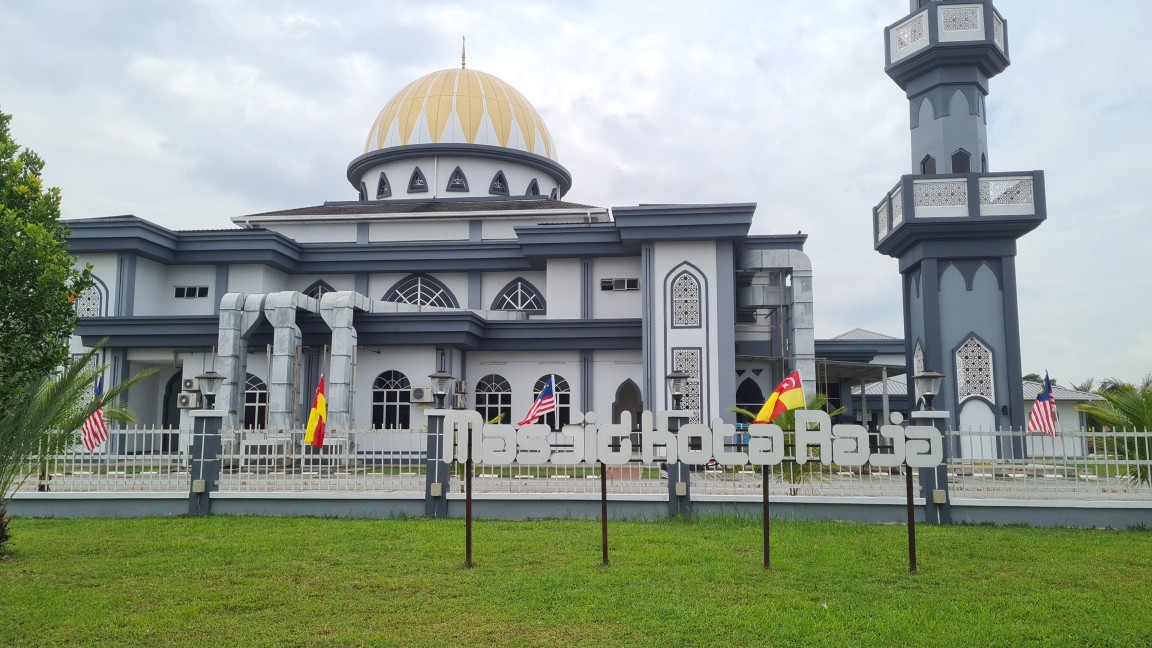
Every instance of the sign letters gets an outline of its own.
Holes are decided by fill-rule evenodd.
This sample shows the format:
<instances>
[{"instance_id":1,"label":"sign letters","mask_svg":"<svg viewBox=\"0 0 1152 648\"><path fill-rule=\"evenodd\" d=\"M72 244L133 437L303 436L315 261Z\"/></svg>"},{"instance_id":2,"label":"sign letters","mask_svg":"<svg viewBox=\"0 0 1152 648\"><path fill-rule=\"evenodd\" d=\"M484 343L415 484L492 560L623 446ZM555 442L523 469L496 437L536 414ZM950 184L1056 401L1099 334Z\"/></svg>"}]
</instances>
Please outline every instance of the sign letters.
<instances>
[{"instance_id":1,"label":"sign letters","mask_svg":"<svg viewBox=\"0 0 1152 648\"><path fill-rule=\"evenodd\" d=\"M680 411L642 412L638 431L633 429L631 413L621 412L621 423L598 423L596 413L572 414L572 421L555 434L548 425L534 424L518 427L508 424L485 424L479 412L468 410L439 411L444 414L444 461L466 460L469 436L472 436L473 458L477 463L495 465L516 463L526 465L548 464L562 466L600 461L609 466L629 463L635 450L632 440L638 433L640 458L644 462L663 461L702 465L715 461L724 466L777 465L785 461L787 444L796 446L791 454L799 465L811 461L848 466L898 466L905 463L912 468L933 467L942 461L942 435L934 426L901 425L902 415L893 413L892 424L881 426L882 444L892 452L870 452L868 429L856 424L832 424L827 412L819 410L795 410L796 433L787 441L785 432L775 424L749 424L746 439L747 450L734 449L739 435L735 426L716 417L710 426L697 423L682 424L676 432L669 429L670 417L687 418L692 412Z\"/></svg>"}]
</instances>

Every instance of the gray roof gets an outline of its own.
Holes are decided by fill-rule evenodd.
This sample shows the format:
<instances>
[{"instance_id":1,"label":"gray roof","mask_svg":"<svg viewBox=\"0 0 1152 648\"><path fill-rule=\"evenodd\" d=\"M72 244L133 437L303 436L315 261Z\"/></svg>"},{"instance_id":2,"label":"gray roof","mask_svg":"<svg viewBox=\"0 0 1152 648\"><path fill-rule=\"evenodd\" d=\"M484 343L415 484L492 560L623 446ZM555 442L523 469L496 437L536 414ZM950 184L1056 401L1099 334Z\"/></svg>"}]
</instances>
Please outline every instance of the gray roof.
<instances>
[{"instance_id":1,"label":"gray roof","mask_svg":"<svg viewBox=\"0 0 1152 648\"><path fill-rule=\"evenodd\" d=\"M549 210L566 211L604 210L604 208L543 198L537 199L466 200L424 200L327 202L321 205L258 213L245 215L249 217L264 216L329 216L393 214L517 211Z\"/></svg>"},{"instance_id":2,"label":"gray roof","mask_svg":"<svg viewBox=\"0 0 1152 648\"><path fill-rule=\"evenodd\" d=\"M1102 401L1106 399L1096 394L1076 390L1053 384L1052 389L1053 398L1058 402L1062 400L1069 401ZM1043 387L1042 382L1032 381L1023 381L1023 396L1026 401L1035 399L1039 394Z\"/></svg>"},{"instance_id":3,"label":"gray roof","mask_svg":"<svg viewBox=\"0 0 1152 648\"><path fill-rule=\"evenodd\" d=\"M1077 402L1100 401L1105 400L1101 396L1091 393L1053 385L1052 390L1053 398L1058 402L1062 401ZM888 378L888 394L902 394L907 393L906 376L901 375ZM1026 402L1034 400L1042 389L1042 383L1031 381L1023 381L1023 397ZM866 395L871 396L878 396L883 394L881 382L876 382L866 385ZM859 387L854 387L852 391L854 395L859 395Z\"/></svg>"},{"instance_id":4,"label":"gray roof","mask_svg":"<svg viewBox=\"0 0 1152 648\"><path fill-rule=\"evenodd\" d=\"M901 339L895 337L859 328L854 329L833 337L834 340L894 340Z\"/></svg>"}]
</instances>

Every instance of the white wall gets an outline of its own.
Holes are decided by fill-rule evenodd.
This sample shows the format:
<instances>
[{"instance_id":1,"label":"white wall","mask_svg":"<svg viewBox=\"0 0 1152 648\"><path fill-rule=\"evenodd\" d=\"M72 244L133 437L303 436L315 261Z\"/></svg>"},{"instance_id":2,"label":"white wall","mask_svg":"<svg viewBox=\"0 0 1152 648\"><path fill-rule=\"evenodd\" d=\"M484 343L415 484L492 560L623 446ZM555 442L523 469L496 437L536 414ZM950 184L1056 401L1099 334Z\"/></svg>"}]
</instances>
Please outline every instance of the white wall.
<instances>
[{"instance_id":1,"label":"white wall","mask_svg":"<svg viewBox=\"0 0 1152 648\"><path fill-rule=\"evenodd\" d=\"M642 313L642 300L640 291L605 291L600 288L600 279L613 278L641 278L640 257L623 257L621 258L596 258L592 265L592 317L597 319L610 318L629 318L640 317Z\"/></svg>"}]
</instances>

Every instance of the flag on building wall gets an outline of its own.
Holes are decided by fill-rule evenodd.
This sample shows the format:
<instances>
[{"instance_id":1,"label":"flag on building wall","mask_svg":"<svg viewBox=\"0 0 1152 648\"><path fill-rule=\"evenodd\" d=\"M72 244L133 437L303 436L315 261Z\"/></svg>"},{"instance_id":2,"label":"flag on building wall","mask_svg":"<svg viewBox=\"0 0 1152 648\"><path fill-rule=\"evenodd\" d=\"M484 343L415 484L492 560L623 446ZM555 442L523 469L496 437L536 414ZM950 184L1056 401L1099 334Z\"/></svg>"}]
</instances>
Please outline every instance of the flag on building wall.
<instances>
[{"instance_id":1,"label":"flag on building wall","mask_svg":"<svg viewBox=\"0 0 1152 648\"><path fill-rule=\"evenodd\" d=\"M778 415L789 410L805 407L806 401L803 391L802 381L799 372L794 370L780 384L771 395L755 418L755 423L769 423Z\"/></svg>"},{"instance_id":2,"label":"flag on building wall","mask_svg":"<svg viewBox=\"0 0 1152 648\"><path fill-rule=\"evenodd\" d=\"M324 376L321 374L310 412L305 435L304 442L315 447L322 447L325 433L326 415L326 402Z\"/></svg>"},{"instance_id":3,"label":"flag on building wall","mask_svg":"<svg viewBox=\"0 0 1152 648\"><path fill-rule=\"evenodd\" d=\"M81 436L84 447L87 451L91 451L106 441L108 437L108 431L103 418L103 407L98 407L94 413L85 420L81 426ZM97 379L94 391L94 402L100 402L103 391L103 375Z\"/></svg>"},{"instance_id":4,"label":"flag on building wall","mask_svg":"<svg viewBox=\"0 0 1152 648\"><path fill-rule=\"evenodd\" d=\"M519 427L536 422L539 417L550 412L554 412L556 408L555 389L555 376L551 376L523 419L516 425Z\"/></svg>"},{"instance_id":5,"label":"flag on building wall","mask_svg":"<svg viewBox=\"0 0 1152 648\"><path fill-rule=\"evenodd\" d=\"M1050 380L1046 371L1043 388L1037 397L1028 420L1027 432L1042 432L1050 436L1057 436L1056 405L1052 394Z\"/></svg>"}]
</instances>

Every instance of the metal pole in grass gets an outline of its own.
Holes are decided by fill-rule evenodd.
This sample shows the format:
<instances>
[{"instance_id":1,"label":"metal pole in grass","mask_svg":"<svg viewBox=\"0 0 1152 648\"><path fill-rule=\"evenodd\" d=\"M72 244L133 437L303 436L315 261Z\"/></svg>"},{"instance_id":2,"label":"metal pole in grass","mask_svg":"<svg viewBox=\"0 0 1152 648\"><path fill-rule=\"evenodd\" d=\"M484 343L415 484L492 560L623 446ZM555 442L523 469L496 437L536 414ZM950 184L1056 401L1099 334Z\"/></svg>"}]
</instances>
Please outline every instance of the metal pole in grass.
<instances>
[{"instance_id":1,"label":"metal pole in grass","mask_svg":"<svg viewBox=\"0 0 1152 648\"><path fill-rule=\"evenodd\" d=\"M467 436L466 476L465 478L466 500L466 561L465 566L469 569L473 568L472 553L472 480L473 472L472 435L471 430Z\"/></svg>"},{"instance_id":2,"label":"metal pole in grass","mask_svg":"<svg viewBox=\"0 0 1152 648\"><path fill-rule=\"evenodd\" d=\"M602 548L602 564L605 566L609 565L608 548L608 515L606 467L603 461L599 461L600 474L601 496Z\"/></svg>"},{"instance_id":3,"label":"metal pole in grass","mask_svg":"<svg viewBox=\"0 0 1152 648\"><path fill-rule=\"evenodd\" d=\"M917 570L916 541L915 536L915 517L913 498L913 488L912 471L905 461L903 466L906 478L907 522L909 562L909 571L915 573Z\"/></svg>"},{"instance_id":4,"label":"metal pole in grass","mask_svg":"<svg viewBox=\"0 0 1152 648\"><path fill-rule=\"evenodd\" d=\"M770 538L769 483L769 468L766 464L761 466L763 481L763 562L765 571L770 569Z\"/></svg>"}]
</instances>

